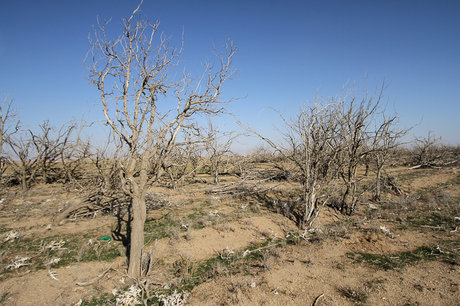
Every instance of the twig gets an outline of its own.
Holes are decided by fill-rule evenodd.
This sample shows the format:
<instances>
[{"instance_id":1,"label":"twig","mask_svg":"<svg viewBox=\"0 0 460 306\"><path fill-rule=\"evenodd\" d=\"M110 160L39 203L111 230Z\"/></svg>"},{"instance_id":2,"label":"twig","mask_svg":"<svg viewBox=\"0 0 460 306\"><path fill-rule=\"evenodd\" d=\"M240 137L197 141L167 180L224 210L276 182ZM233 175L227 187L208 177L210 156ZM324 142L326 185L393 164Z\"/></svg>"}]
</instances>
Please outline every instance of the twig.
<instances>
[{"instance_id":1,"label":"twig","mask_svg":"<svg viewBox=\"0 0 460 306\"><path fill-rule=\"evenodd\" d=\"M312 304L312 306L315 306L319 299L324 296L324 293L321 294L317 297L315 299Z\"/></svg>"},{"instance_id":2,"label":"twig","mask_svg":"<svg viewBox=\"0 0 460 306\"><path fill-rule=\"evenodd\" d=\"M436 229L440 229L443 227L439 226L434 226L424 225L420 225L420 227L429 228Z\"/></svg>"}]
</instances>

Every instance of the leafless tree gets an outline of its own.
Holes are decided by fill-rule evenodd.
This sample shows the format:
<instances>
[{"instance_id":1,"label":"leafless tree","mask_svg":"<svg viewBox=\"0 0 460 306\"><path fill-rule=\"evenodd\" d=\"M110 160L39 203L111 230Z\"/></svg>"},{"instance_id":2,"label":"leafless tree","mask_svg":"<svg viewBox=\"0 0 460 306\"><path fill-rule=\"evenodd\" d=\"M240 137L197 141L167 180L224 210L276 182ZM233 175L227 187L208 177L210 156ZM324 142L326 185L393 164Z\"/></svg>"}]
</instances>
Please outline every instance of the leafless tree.
<instances>
[{"instance_id":1,"label":"leafless tree","mask_svg":"<svg viewBox=\"0 0 460 306\"><path fill-rule=\"evenodd\" d=\"M122 141L126 150L126 157L122 162L122 189L131 199L132 215L128 273L130 277L136 278L141 276L141 261L144 245L144 225L146 217L145 195L148 185L158 180L161 175L164 162L174 148L179 131L188 126L188 122L197 114L215 114L220 112L223 106L221 98L222 86L232 73L231 62L236 50L233 44L228 42L225 56L219 56L220 64L217 68L208 64L202 77L196 84L188 73L178 80L169 75L176 64L182 50L171 48L167 39L158 32L159 22L152 24L139 17L140 4L133 12L130 17L123 20L121 35L114 39L109 38L108 22L97 25L91 39L90 78L92 83L99 90L105 118L108 125ZM177 103L171 105L173 97Z\"/></svg>"},{"instance_id":2,"label":"leafless tree","mask_svg":"<svg viewBox=\"0 0 460 306\"><path fill-rule=\"evenodd\" d=\"M331 174L336 167L340 151L338 149L338 136L340 125L339 114L340 116L339 104L335 103L321 103L316 101L314 105L309 107L305 107L296 115L295 119L290 121L283 119L286 129L283 133L284 137L284 144L278 144L256 132L252 131L267 143L286 160L290 160L294 163L296 170L300 172L304 203L302 227L310 225L319 212L319 206L322 188L327 185L332 178ZM325 205L325 198L321 201Z\"/></svg>"},{"instance_id":3,"label":"leafless tree","mask_svg":"<svg viewBox=\"0 0 460 306\"><path fill-rule=\"evenodd\" d=\"M82 132L86 126L84 123L79 124L73 123L68 126L62 138L62 143L59 148L59 152L60 170L57 176L60 179L65 183L70 182L74 182L77 177L82 175L82 171L86 163L89 159L91 155L91 144L89 140L85 140L82 136Z\"/></svg>"},{"instance_id":4,"label":"leafless tree","mask_svg":"<svg viewBox=\"0 0 460 306\"><path fill-rule=\"evenodd\" d=\"M337 104L333 103L329 104L323 104L315 103L314 106L302 109L294 121L288 125L290 128L290 132L285 134L289 144L290 148L288 157L293 161L301 172L301 182L303 187L305 204L304 225L312 220L318 210L319 197L322 189L331 179L331 171L335 166L339 152L335 143L336 141L340 122L337 117L339 113Z\"/></svg>"},{"instance_id":5,"label":"leafless tree","mask_svg":"<svg viewBox=\"0 0 460 306\"><path fill-rule=\"evenodd\" d=\"M44 183L48 183L53 180L50 176L52 171L53 171L60 156L65 150L72 132L75 127L74 125L68 125L70 126L63 125L58 131L56 136L53 135L53 129L47 120L39 126L39 132L34 132L29 130L30 137L35 150L38 169Z\"/></svg>"},{"instance_id":6,"label":"leafless tree","mask_svg":"<svg viewBox=\"0 0 460 306\"><path fill-rule=\"evenodd\" d=\"M33 149L33 141L29 138L25 139L21 137L20 138L12 139L13 138L8 139L8 144L11 150L11 154L8 158L8 163L12 168L21 185L23 192L28 190L39 168L39 160L32 157L34 153L32 153Z\"/></svg>"},{"instance_id":7,"label":"leafless tree","mask_svg":"<svg viewBox=\"0 0 460 306\"><path fill-rule=\"evenodd\" d=\"M12 109L13 100L6 96L3 101L0 101L0 177L2 176L6 168L7 164L6 159L3 155L3 147L4 143L7 143L11 136L18 132L19 128L19 120L16 119L16 116Z\"/></svg>"},{"instance_id":8,"label":"leafless tree","mask_svg":"<svg viewBox=\"0 0 460 306\"><path fill-rule=\"evenodd\" d=\"M342 99L339 101L341 110L340 121L340 133L341 151L339 169L339 173L345 185L345 190L340 207L341 211L348 214L352 214L356 207L358 199L357 188L360 179L357 174L358 167L362 161L362 159L370 153L372 149L368 144L369 140L369 132L375 116L379 111L379 107L383 94L383 85L376 96L368 96L366 91L360 101L354 94L348 99Z\"/></svg>"},{"instance_id":9,"label":"leafless tree","mask_svg":"<svg viewBox=\"0 0 460 306\"><path fill-rule=\"evenodd\" d=\"M385 87L384 83L375 95L368 95L366 90L360 98L353 94L346 98L340 98L339 102L341 111L340 119L340 131L339 135L341 151L338 171L345 185L345 189L340 207L341 211L348 214L352 214L355 210L359 197L362 193L357 193L358 185L362 178L358 174L358 166L373 157L376 159L377 176L376 193L376 198L380 198L380 182L382 169L389 153L398 145L398 141L408 130L399 130L394 126L397 121L397 116L387 117L381 103Z\"/></svg>"},{"instance_id":10,"label":"leafless tree","mask_svg":"<svg viewBox=\"0 0 460 306\"><path fill-rule=\"evenodd\" d=\"M231 146L234 140L239 136L228 131L228 133L220 131L214 126L213 122L209 118L208 125L204 137L205 138L204 143L205 150L207 154L207 158L209 159L211 176L213 176L213 180L214 184L219 184L219 173L221 165L223 161L223 157L231 152Z\"/></svg>"},{"instance_id":11,"label":"leafless tree","mask_svg":"<svg viewBox=\"0 0 460 306\"><path fill-rule=\"evenodd\" d=\"M375 200L380 200L381 196L381 186L382 172L388 158L394 149L396 149L400 144L400 139L411 129L402 129L397 127L398 118L397 114L388 118L383 112L381 118L378 122L377 120L377 125L373 131L370 131L370 152L369 156L374 158L376 169L376 187L374 196Z\"/></svg>"},{"instance_id":12,"label":"leafless tree","mask_svg":"<svg viewBox=\"0 0 460 306\"><path fill-rule=\"evenodd\" d=\"M453 148L440 144L441 137L435 137L431 130L426 137L419 137L415 138L415 146L413 150L413 162L416 165L410 168L411 169L431 167L440 167L452 165L456 163L459 159L457 154L455 154Z\"/></svg>"},{"instance_id":13,"label":"leafless tree","mask_svg":"<svg viewBox=\"0 0 460 306\"><path fill-rule=\"evenodd\" d=\"M187 177L195 177L199 167L201 158L201 150L200 145L203 141L194 139L191 132L185 130L184 139L181 143L177 143L170 153L168 158L165 161L163 167L169 178L170 187L175 189L179 181L182 185Z\"/></svg>"}]
</instances>

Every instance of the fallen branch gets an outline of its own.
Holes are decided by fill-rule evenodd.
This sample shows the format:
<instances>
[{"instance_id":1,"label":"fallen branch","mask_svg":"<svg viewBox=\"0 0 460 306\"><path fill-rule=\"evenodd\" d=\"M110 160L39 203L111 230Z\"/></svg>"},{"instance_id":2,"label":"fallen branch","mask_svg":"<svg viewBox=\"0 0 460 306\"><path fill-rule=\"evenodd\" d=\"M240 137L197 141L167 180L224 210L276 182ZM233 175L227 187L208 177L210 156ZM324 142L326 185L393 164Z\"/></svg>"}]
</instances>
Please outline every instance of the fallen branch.
<instances>
[{"instance_id":1,"label":"fallen branch","mask_svg":"<svg viewBox=\"0 0 460 306\"><path fill-rule=\"evenodd\" d=\"M96 277L86 282L77 282L76 284L79 286L85 286L90 285L96 282L107 274L112 268L110 267L102 273Z\"/></svg>"},{"instance_id":2,"label":"fallen branch","mask_svg":"<svg viewBox=\"0 0 460 306\"><path fill-rule=\"evenodd\" d=\"M51 278L57 281L59 281L59 278L58 280L56 272L52 271L49 269L48 268L48 273Z\"/></svg>"},{"instance_id":3,"label":"fallen branch","mask_svg":"<svg viewBox=\"0 0 460 306\"><path fill-rule=\"evenodd\" d=\"M277 243L275 244L269 245L262 247L252 250L248 250L244 251L242 255L243 257L243 258L252 253L255 252L269 248L279 245L281 243Z\"/></svg>"},{"instance_id":4,"label":"fallen branch","mask_svg":"<svg viewBox=\"0 0 460 306\"><path fill-rule=\"evenodd\" d=\"M53 224L56 225L60 225L61 222L67 218L70 214L79 209L88 205L90 205L85 201L80 201L76 203L74 203L72 204L53 220Z\"/></svg>"}]
</instances>

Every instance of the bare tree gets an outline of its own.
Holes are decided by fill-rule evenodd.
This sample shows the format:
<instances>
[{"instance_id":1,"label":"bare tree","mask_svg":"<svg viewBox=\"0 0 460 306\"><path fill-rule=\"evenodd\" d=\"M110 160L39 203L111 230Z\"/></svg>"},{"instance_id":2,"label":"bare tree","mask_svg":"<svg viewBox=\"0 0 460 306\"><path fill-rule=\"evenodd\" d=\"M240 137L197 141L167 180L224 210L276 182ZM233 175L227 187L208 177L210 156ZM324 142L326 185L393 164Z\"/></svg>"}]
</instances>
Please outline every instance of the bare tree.
<instances>
[{"instance_id":1,"label":"bare tree","mask_svg":"<svg viewBox=\"0 0 460 306\"><path fill-rule=\"evenodd\" d=\"M162 173L162 166L175 145L177 136L181 129L186 128L190 119L196 114L215 114L222 111L221 93L223 84L232 74L231 61L236 49L231 42L228 43L225 56L219 56L220 64L218 68L208 64L203 75L194 87L190 74L186 74L178 81L169 75L182 51L170 47L167 39L158 32L159 23L152 24L138 17L140 5L133 12L130 17L123 20L121 35L114 39L110 39L106 30L108 23L100 24L96 27L90 43L91 48L90 80L99 91L106 122L123 143L126 149L126 157L122 162L122 189L131 199L132 215L128 275L135 278L141 277L141 261L144 245L144 224L146 217L145 195L148 185L156 181ZM171 105L171 93L174 93L175 105Z\"/></svg>"},{"instance_id":2,"label":"bare tree","mask_svg":"<svg viewBox=\"0 0 460 306\"><path fill-rule=\"evenodd\" d=\"M352 214L356 207L359 197L357 193L357 189L360 179L357 173L358 167L364 158L372 152L372 148L369 144L369 132L376 114L380 111L379 107L383 94L384 87L383 85L376 96L368 96L366 91L360 101L356 96L351 96L348 102L345 98L339 101L341 110L340 121L340 131L339 135L341 150L339 168L339 173L345 185L345 190L340 207L341 211L348 214Z\"/></svg>"},{"instance_id":3,"label":"bare tree","mask_svg":"<svg viewBox=\"0 0 460 306\"><path fill-rule=\"evenodd\" d=\"M286 129L283 133L284 137L284 144L278 144L256 132L252 131L266 142L278 153L284 158L293 162L296 170L300 172L300 181L302 185L304 206L303 213L302 227L310 225L319 212L319 206L322 188L329 183L332 178L333 171L336 167L337 159L340 152L338 149L338 136L340 125L339 114L340 116L339 104L335 103L322 103L317 102L312 106L303 108L294 119L290 121L283 119ZM324 198L321 203L325 204Z\"/></svg>"},{"instance_id":4,"label":"bare tree","mask_svg":"<svg viewBox=\"0 0 460 306\"><path fill-rule=\"evenodd\" d=\"M425 168L430 167L440 167L452 165L459 161L458 157L459 156L455 154L452 149L440 143L441 137L435 137L431 130L426 137L415 137L415 146L413 150L413 162L416 165L409 169Z\"/></svg>"},{"instance_id":5,"label":"bare tree","mask_svg":"<svg viewBox=\"0 0 460 306\"><path fill-rule=\"evenodd\" d=\"M64 154L71 137L72 132L75 128L75 125L64 125L58 130L56 135L53 135L53 129L47 120L39 126L39 132L34 132L29 130L30 137L35 150L36 155L35 157L43 183L48 183L56 179L49 176L56 171L56 164L59 160L60 155Z\"/></svg>"},{"instance_id":6,"label":"bare tree","mask_svg":"<svg viewBox=\"0 0 460 306\"><path fill-rule=\"evenodd\" d=\"M397 148L400 144L400 139L411 129L398 129L396 125L398 120L397 115L387 118L383 113L381 118L373 132L371 131L370 140L371 152L370 156L374 158L376 169L376 187L374 196L375 200L380 200L381 196L381 181L383 168L393 150Z\"/></svg>"},{"instance_id":7,"label":"bare tree","mask_svg":"<svg viewBox=\"0 0 460 306\"><path fill-rule=\"evenodd\" d=\"M204 145L210 165L210 171L213 178L214 184L219 184L219 172L223 159L226 154L231 153L231 146L234 141L238 136L233 134L232 132L227 133L220 131L215 127L209 118L208 125L204 137L205 138Z\"/></svg>"},{"instance_id":8,"label":"bare tree","mask_svg":"<svg viewBox=\"0 0 460 306\"><path fill-rule=\"evenodd\" d=\"M75 123L71 123L66 129L62 137L62 143L59 147L58 153L61 168L57 176L61 180L66 183L70 182L74 182L76 177L80 176L85 163L91 155L91 145L89 140L84 140L82 136L82 132L86 126L84 123L79 124Z\"/></svg>"},{"instance_id":9,"label":"bare tree","mask_svg":"<svg viewBox=\"0 0 460 306\"><path fill-rule=\"evenodd\" d=\"M14 119L16 116L12 110L12 104L13 100L6 96L3 101L0 101L0 178L3 174L7 164L6 159L3 155L3 147L4 143L7 143L11 136L18 132L19 128L19 120Z\"/></svg>"},{"instance_id":10,"label":"bare tree","mask_svg":"<svg viewBox=\"0 0 460 306\"><path fill-rule=\"evenodd\" d=\"M331 171L335 166L339 152L335 143L336 142L339 125L337 104L320 104L316 103L311 107L305 108L301 111L293 122L289 124L290 132L285 134L289 144L290 148L288 157L293 161L301 172L301 182L303 186L305 209L303 220L305 226L307 222L311 222L318 210L318 204L322 189L331 179Z\"/></svg>"},{"instance_id":11,"label":"bare tree","mask_svg":"<svg viewBox=\"0 0 460 306\"><path fill-rule=\"evenodd\" d=\"M165 161L163 167L169 178L171 188L176 189L178 182L184 184L185 179L189 177L195 177L200 164L201 154L201 150L198 145L203 141L193 139L192 134L188 131L184 133L184 139L181 143L177 143L170 153L168 158Z\"/></svg>"},{"instance_id":12,"label":"bare tree","mask_svg":"<svg viewBox=\"0 0 460 306\"><path fill-rule=\"evenodd\" d=\"M8 144L11 150L11 154L8 157L8 163L12 168L21 185L23 192L27 191L30 187L31 183L34 179L37 172L39 168L39 161L37 158L33 158L33 143L31 138L25 139L21 137L16 139L8 138Z\"/></svg>"},{"instance_id":13,"label":"bare tree","mask_svg":"<svg viewBox=\"0 0 460 306\"><path fill-rule=\"evenodd\" d=\"M345 185L345 190L340 207L341 211L348 214L352 214L355 210L359 197L362 193L358 193L358 185L362 178L358 174L358 166L374 158L376 163L376 189L375 198L380 199L380 183L382 171L387 158L391 151L397 147L399 139L409 131L409 129L397 129L395 125L398 118L396 115L389 117L386 116L381 104L385 87L383 83L376 94L370 97L366 90L360 100L354 95L350 96L349 100L343 99L339 100L341 110L340 121L340 131L339 135L341 151L338 171Z\"/></svg>"}]
</instances>

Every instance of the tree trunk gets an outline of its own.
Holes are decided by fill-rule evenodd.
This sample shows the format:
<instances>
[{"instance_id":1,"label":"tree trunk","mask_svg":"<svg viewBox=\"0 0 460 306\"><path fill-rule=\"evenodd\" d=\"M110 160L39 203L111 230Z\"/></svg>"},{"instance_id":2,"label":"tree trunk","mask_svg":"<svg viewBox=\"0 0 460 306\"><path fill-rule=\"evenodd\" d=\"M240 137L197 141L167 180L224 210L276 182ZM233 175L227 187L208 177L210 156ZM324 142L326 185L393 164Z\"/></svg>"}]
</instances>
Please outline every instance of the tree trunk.
<instances>
[{"instance_id":1,"label":"tree trunk","mask_svg":"<svg viewBox=\"0 0 460 306\"><path fill-rule=\"evenodd\" d=\"M212 169L214 180L214 184L219 184L219 172L218 167L219 169L219 163L217 162L215 162L213 166L212 165L213 169L213 171Z\"/></svg>"},{"instance_id":2,"label":"tree trunk","mask_svg":"<svg viewBox=\"0 0 460 306\"><path fill-rule=\"evenodd\" d=\"M22 191L25 192L28 190L28 185L26 175L27 177L25 170L23 170L21 174L21 183Z\"/></svg>"},{"instance_id":3,"label":"tree trunk","mask_svg":"<svg viewBox=\"0 0 460 306\"><path fill-rule=\"evenodd\" d=\"M376 187L375 200L380 200L381 194L381 171L382 167L377 167L376 183Z\"/></svg>"},{"instance_id":4,"label":"tree trunk","mask_svg":"<svg viewBox=\"0 0 460 306\"><path fill-rule=\"evenodd\" d=\"M144 244L144 225L146 217L146 213L145 196L143 192L132 195L132 209L133 217L131 225L130 246L129 260L128 275L132 278L139 278L141 275L141 262Z\"/></svg>"},{"instance_id":5,"label":"tree trunk","mask_svg":"<svg viewBox=\"0 0 460 306\"><path fill-rule=\"evenodd\" d=\"M344 213L350 214L350 210L352 206L352 191L353 187L352 187L351 183L347 183L346 188L346 190L343 196L341 206L341 212Z\"/></svg>"},{"instance_id":6,"label":"tree trunk","mask_svg":"<svg viewBox=\"0 0 460 306\"><path fill-rule=\"evenodd\" d=\"M311 187L309 191L305 190L305 208L304 221L303 219L304 227L310 219L311 219L315 211L316 207L316 191L314 187Z\"/></svg>"},{"instance_id":7,"label":"tree trunk","mask_svg":"<svg viewBox=\"0 0 460 306\"><path fill-rule=\"evenodd\" d=\"M217 168L213 170L214 174L214 184L217 184L215 185L219 184L219 181L218 172Z\"/></svg>"}]
</instances>

